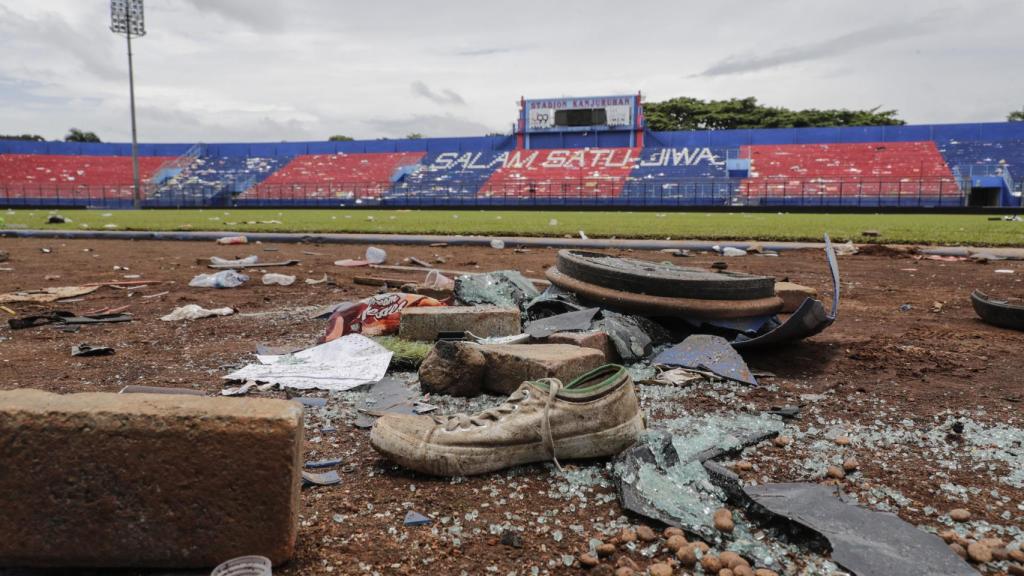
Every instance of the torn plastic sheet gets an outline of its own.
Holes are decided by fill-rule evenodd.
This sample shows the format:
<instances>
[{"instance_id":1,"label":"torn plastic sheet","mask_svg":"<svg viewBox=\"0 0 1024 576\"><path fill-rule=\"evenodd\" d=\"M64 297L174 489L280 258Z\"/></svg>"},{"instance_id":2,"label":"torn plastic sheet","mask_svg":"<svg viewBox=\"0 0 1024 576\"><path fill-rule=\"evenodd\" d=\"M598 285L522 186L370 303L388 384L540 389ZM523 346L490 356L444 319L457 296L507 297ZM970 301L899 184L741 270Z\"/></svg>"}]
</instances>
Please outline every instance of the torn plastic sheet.
<instances>
[{"instance_id":1,"label":"torn plastic sheet","mask_svg":"<svg viewBox=\"0 0 1024 576\"><path fill-rule=\"evenodd\" d=\"M823 535L831 544L833 561L858 576L915 576L923 574L941 574L945 576L976 576L977 572L956 554L938 537L925 532L889 513L873 511L843 502L836 494L834 488L818 484L800 483L785 483L744 487L744 493L756 503L755 512L763 512L759 507L774 515Z\"/></svg>"},{"instance_id":2,"label":"torn plastic sheet","mask_svg":"<svg viewBox=\"0 0 1024 576\"><path fill-rule=\"evenodd\" d=\"M385 375L393 353L370 339L359 334L349 334L326 343L289 355L257 355L260 364L250 364L224 377L229 380L251 380L276 384L286 388L305 389L312 388L341 391L381 380Z\"/></svg>"},{"instance_id":3,"label":"torn plastic sheet","mask_svg":"<svg viewBox=\"0 0 1024 576\"><path fill-rule=\"evenodd\" d=\"M588 308L583 310L568 312L536 320L527 324L524 328L524 332L535 338L544 338L557 332L589 330L594 317L600 312L600 308Z\"/></svg>"},{"instance_id":4,"label":"torn plastic sheet","mask_svg":"<svg viewBox=\"0 0 1024 576\"><path fill-rule=\"evenodd\" d=\"M835 251L827 234L824 238L826 255L833 283L831 313L825 311L824 304L819 300L808 297L786 321L767 332L752 338L742 333L736 336L732 343L735 349L749 349L766 346L771 346L810 337L823 331L834 323L838 315L840 295L840 283Z\"/></svg>"},{"instance_id":5,"label":"torn plastic sheet","mask_svg":"<svg viewBox=\"0 0 1024 576\"><path fill-rule=\"evenodd\" d=\"M687 416L662 422L663 429L652 429L642 435L638 443L618 457L613 466L619 498L623 507L636 513L688 531L714 541L719 535L713 524L712 513L728 499L726 491L717 486L701 462L742 450L744 447L779 434L783 427L781 419L770 415L741 415L733 416L708 415L702 416Z\"/></svg>"},{"instance_id":6,"label":"torn plastic sheet","mask_svg":"<svg viewBox=\"0 0 1024 576\"><path fill-rule=\"evenodd\" d=\"M688 337L682 342L661 352L652 360L652 364L664 366L674 366L710 372L725 379L749 385L757 385L756 380L743 359L727 340L719 336L703 334L696 334Z\"/></svg>"},{"instance_id":7,"label":"torn plastic sheet","mask_svg":"<svg viewBox=\"0 0 1024 576\"><path fill-rule=\"evenodd\" d=\"M510 307L523 308L540 294L531 282L518 272L509 270L486 273L461 275L455 279L454 294L459 301L467 305L491 305L508 308Z\"/></svg>"}]
</instances>

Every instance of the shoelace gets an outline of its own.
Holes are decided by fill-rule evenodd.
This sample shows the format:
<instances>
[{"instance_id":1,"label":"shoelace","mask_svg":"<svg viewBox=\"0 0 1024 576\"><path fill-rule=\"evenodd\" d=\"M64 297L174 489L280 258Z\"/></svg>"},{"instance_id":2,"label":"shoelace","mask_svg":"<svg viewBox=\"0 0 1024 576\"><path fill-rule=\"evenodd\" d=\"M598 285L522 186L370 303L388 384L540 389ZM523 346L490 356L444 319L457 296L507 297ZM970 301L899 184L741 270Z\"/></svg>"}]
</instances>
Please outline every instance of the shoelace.
<instances>
[{"instance_id":1,"label":"shoelace","mask_svg":"<svg viewBox=\"0 0 1024 576\"><path fill-rule=\"evenodd\" d=\"M434 422L443 426L446 431L450 432L460 428L467 428L471 426L485 426L488 421L496 422L506 415L515 411L519 403L529 398L529 389L523 388L510 395L506 401L499 406L470 415L462 413L458 413L450 416L433 416ZM543 379L548 385L548 393L545 403L541 426L541 436L547 443L552 459L559 471L564 471L557 457L553 434L550 424L550 408L562 386L561 382L556 379Z\"/></svg>"}]
</instances>

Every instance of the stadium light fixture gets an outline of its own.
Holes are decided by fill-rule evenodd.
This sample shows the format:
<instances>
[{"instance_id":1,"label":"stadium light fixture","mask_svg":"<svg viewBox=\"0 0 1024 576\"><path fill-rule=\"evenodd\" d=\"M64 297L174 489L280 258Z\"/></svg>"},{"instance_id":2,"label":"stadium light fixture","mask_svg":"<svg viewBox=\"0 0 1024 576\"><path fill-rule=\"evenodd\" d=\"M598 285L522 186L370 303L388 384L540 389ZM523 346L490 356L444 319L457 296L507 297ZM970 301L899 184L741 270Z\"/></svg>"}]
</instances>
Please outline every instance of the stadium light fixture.
<instances>
[{"instance_id":1,"label":"stadium light fixture","mask_svg":"<svg viewBox=\"0 0 1024 576\"><path fill-rule=\"evenodd\" d=\"M132 38L145 36L144 8L143 0L110 0L111 20L110 30L116 34L124 35L127 40L127 48L129 72L132 144L133 184L134 182L133 203L134 208L140 208L142 204L138 158L133 69L132 52Z\"/></svg>"}]
</instances>

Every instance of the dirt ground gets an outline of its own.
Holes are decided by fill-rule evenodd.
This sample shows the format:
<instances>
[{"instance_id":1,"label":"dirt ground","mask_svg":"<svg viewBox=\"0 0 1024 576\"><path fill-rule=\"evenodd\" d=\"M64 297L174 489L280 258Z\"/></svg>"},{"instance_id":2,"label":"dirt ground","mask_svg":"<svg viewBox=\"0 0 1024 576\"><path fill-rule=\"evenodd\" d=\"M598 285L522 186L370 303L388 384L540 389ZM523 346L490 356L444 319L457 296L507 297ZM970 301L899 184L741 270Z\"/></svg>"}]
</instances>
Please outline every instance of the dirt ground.
<instances>
[{"instance_id":1,"label":"dirt ground","mask_svg":"<svg viewBox=\"0 0 1024 576\"><path fill-rule=\"evenodd\" d=\"M754 372L766 372L760 387L729 394L681 395L680 410L716 412L765 409L783 404L804 404L804 416L790 424L795 442L789 446L762 445L744 455L755 467L741 477L758 482L821 481L822 458L857 457L861 470L840 481L844 489L925 529L945 530L950 508L970 509L973 522L960 527L1012 541L1024 523L1024 489L1006 481L1024 451L1018 434L1007 449L971 443L946 427L961 418L973 429L1020 430L1024 391L1020 358L1024 334L985 325L977 319L967 296L975 288L1003 297L1024 297L1024 265L1016 262L978 263L923 260L877 247L869 253L839 258L842 298L837 324L811 340L769 352L744 354ZM77 302L41 305L7 304L20 315L59 309L79 313L128 305L134 322L83 327L77 334L46 327L15 331L0 326L0 389L31 387L55 392L116 391L129 384L196 388L215 395L224 387L223 374L251 360L257 343L307 346L321 333L324 321L311 319L310 310L375 293L376 287L352 284L353 275L422 279L423 274L336 267L335 259L360 257L366 247L301 244L222 246L204 242L0 239L0 249L10 253L10 261L0 263L0 292L113 280L135 274L154 282L141 290L104 287ZM622 511L606 483L582 488L582 498L558 493L565 482L551 465L536 465L506 473L454 480L421 477L389 465L369 447L367 431L352 427L346 402L332 399L337 432L321 433L321 416L311 415L306 458L343 457L340 485L307 489L303 494L298 549L294 560L275 574L575 574L580 564L566 567L562 556L585 552L591 538L607 540L609 519L640 525L644 520ZM534 278L554 263L555 251L384 245L393 264L411 255L449 269L473 271L516 269ZM299 275L292 287L262 286L258 270L242 288L221 290L188 288L190 278L208 270L196 260L213 256L233 258L254 254L266 261L299 259L298 267L269 270ZM831 288L824 256L817 250L728 259L730 269L788 278L827 293ZM239 314L190 322L161 322L159 317L192 302L208 308L232 306ZM72 358L70 347L84 342L115 347L113 357ZM641 569L664 557L622 549L605 564L633 561ZM509 523L524 528L521 547L502 544L494 528ZM434 527L404 528L402 520L409 509L434 517ZM706 266L722 257L706 254L674 261L683 265ZM671 258L656 252L629 252L628 256L656 260ZM302 281L326 275L333 282L309 286ZM829 441L843 433L853 439L847 447Z\"/></svg>"}]
</instances>

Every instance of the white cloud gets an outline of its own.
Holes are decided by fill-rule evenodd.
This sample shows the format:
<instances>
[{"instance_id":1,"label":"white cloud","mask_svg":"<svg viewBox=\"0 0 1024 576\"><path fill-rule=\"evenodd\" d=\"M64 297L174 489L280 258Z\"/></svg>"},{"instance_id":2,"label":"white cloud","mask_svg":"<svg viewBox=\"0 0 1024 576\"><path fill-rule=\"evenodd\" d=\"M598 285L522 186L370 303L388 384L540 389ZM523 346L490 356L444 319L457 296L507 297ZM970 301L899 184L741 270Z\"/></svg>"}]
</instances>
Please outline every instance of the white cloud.
<instances>
[{"instance_id":1,"label":"white cloud","mask_svg":"<svg viewBox=\"0 0 1024 576\"><path fill-rule=\"evenodd\" d=\"M1014 0L939 0L901 3L883 0L846 3L794 0L754 3L735 0L701 3L641 0L629 4L610 0L523 1L514 5L458 0L429 3L400 0L373 3L314 0L287 3L276 0L152 0L147 3L147 36L135 42L140 139L153 142L323 139L337 133L363 138L400 137L409 132L448 136L503 131L514 121L518 98L644 92L650 101L685 95L705 98L756 97L767 104L795 107L895 107L908 122L998 121L1022 104L1024 77L1012 73L1024 57L1018 23L1024 19L1024 3ZM123 141L129 137L125 40L109 32L107 3L76 0L0 0L0 132L34 132L57 139L72 125L99 133L107 141Z\"/></svg>"}]
</instances>

